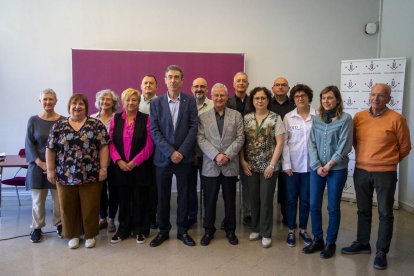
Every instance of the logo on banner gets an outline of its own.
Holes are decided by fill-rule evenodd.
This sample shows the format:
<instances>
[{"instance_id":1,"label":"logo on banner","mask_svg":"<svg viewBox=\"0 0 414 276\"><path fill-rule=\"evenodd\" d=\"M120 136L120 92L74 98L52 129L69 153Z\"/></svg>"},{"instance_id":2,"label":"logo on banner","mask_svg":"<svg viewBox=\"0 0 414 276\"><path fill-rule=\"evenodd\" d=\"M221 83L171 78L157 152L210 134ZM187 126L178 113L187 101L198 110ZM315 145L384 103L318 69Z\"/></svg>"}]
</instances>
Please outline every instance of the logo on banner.
<instances>
[{"instance_id":1,"label":"logo on banner","mask_svg":"<svg viewBox=\"0 0 414 276\"><path fill-rule=\"evenodd\" d=\"M374 63L372 60L368 66L367 65L365 66L368 70L373 71L380 66L375 64Z\"/></svg>"},{"instance_id":2,"label":"logo on banner","mask_svg":"<svg viewBox=\"0 0 414 276\"><path fill-rule=\"evenodd\" d=\"M400 85L400 83L395 81L395 79L393 78L390 83L386 83L393 89L394 89Z\"/></svg>"},{"instance_id":3,"label":"logo on banner","mask_svg":"<svg viewBox=\"0 0 414 276\"><path fill-rule=\"evenodd\" d=\"M344 85L349 89L350 89L356 86L356 83L353 83L352 80L348 80L350 81Z\"/></svg>"},{"instance_id":4,"label":"logo on banner","mask_svg":"<svg viewBox=\"0 0 414 276\"><path fill-rule=\"evenodd\" d=\"M343 102L348 106L352 106L356 101L351 99L351 97L347 97L349 98L345 101Z\"/></svg>"},{"instance_id":5,"label":"logo on banner","mask_svg":"<svg viewBox=\"0 0 414 276\"><path fill-rule=\"evenodd\" d=\"M390 107L393 107L399 104L399 102L400 101L396 100L395 99L392 95L390 101L388 104Z\"/></svg>"},{"instance_id":6,"label":"logo on banner","mask_svg":"<svg viewBox=\"0 0 414 276\"><path fill-rule=\"evenodd\" d=\"M365 85L366 86L370 89L373 87L374 83L372 78L367 82L369 83L364 83Z\"/></svg>"},{"instance_id":7,"label":"logo on banner","mask_svg":"<svg viewBox=\"0 0 414 276\"><path fill-rule=\"evenodd\" d=\"M346 68L349 72L353 72L358 66L354 66L352 62L350 62L349 66L345 66L345 70Z\"/></svg>"},{"instance_id":8,"label":"logo on banner","mask_svg":"<svg viewBox=\"0 0 414 276\"><path fill-rule=\"evenodd\" d=\"M387 68L388 67L393 70L395 70L402 66L402 65L400 62L398 65L396 61L395 58L391 64L387 64Z\"/></svg>"}]
</instances>

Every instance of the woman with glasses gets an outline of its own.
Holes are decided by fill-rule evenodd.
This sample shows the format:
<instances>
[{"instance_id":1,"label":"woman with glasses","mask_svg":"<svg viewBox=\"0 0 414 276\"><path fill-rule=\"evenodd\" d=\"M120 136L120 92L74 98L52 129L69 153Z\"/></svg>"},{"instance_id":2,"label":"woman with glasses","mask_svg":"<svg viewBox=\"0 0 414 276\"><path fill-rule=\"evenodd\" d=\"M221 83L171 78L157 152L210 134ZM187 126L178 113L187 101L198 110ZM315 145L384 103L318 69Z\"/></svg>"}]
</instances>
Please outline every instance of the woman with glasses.
<instances>
[{"instance_id":1,"label":"woman with glasses","mask_svg":"<svg viewBox=\"0 0 414 276\"><path fill-rule=\"evenodd\" d=\"M309 215L309 202L310 176L308 152L308 145L311 127L316 110L310 107L313 97L313 91L307 85L299 84L292 88L290 92L290 101L294 102L296 107L294 110L286 114L283 121L286 129L285 142L283 153L282 169L287 176L287 182L285 194L287 204L286 208L287 220L287 224L289 231L286 242L291 247L296 246L296 239L295 230L298 226L296 222L298 202L299 199L299 235L302 239L305 245L309 245L312 240L306 232Z\"/></svg>"},{"instance_id":2,"label":"woman with glasses","mask_svg":"<svg viewBox=\"0 0 414 276\"><path fill-rule=\"evenodd\" d=\"M310 208L312 224L312 230L314 238L311 244L303 248L303 253L310 254L321 250L320 258L330 258L335 254L337 237L339 229L341 216L340 207L340 203L343 189L347 179L349 158L348 155L352 149L353 127L352 117L343 111L343 101L339 89L335 86L328 86L321 91L319 113L314 119L310 137L309 150L310 166L311 170L310 179ZM324 191L327 185L328 211L328 226L326 236L326 246L323 239L322 218L322 213L321 211Z\"/></svg>"},{"instance_id":3,"label":"woman with glasses","mask_svg":"<svg viewBox=\"0 0 414 276\"><path fill-rule=\"evenodd\" d=\"M243 170L247 177L247 181L250 197L252 220L251 228L252 232L249 236L249 240L253 241L262 238L262 246L266 248L270 247L272 242L271 238L273 223L273 201L276 182L279 166L279 160L283 149L285 129L281 117L269 110L271 97L271 93L266 87L256 87L250 93L249 104L252 111L244 116L245 145L240 154L240 159Z\"/></svg>"}]
</instances>

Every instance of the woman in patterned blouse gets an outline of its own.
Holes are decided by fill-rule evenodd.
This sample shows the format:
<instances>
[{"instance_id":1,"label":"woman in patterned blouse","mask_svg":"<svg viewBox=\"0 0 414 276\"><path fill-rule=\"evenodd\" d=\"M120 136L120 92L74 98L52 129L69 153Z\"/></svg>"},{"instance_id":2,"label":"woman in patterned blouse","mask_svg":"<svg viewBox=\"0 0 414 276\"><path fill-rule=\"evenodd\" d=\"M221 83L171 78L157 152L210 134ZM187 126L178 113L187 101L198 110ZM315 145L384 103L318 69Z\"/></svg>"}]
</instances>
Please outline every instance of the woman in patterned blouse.
<instances>
[{"instance_id":1,"label":"woman in patterned blouse","mask_svg":"<svg viewBox=\"0 0 414 276\"><path fill-rule=\"evenodd\" d=\"M252 220L252 232L249 237L249 241L257 240L262 236L262 246L266 248L270 247L272 242L271 238L273 222L273 201L274 193L279 167L279 160L283 149L285 129L281 117L269 110L271 98L271 93L266 87L256 87L250 93L250 98L249 100L250 108L255 111L244 116L245 146L240 155L241 164L244 172L247 176L247 183L250 193Z\"/></svg>"},{"instance_id":2,"label":"woman in patterned blouse","mask_svg":"<svg viewBox=\"0 0 414 276\"><path fill-rule=\"evenodd\" d=\"M106 128L100 120L88 117L88 102L86 96L81 94L73 94L69 101L68 106L69 117L61 120L54 124L49 135L46 152L47 177L50 182L57 185L59 199L60 201L63 230L63 236L69 239L68 246L72 249L78 248L80 235L84 235L86 248L91 248L95 246L94 236L98 234L99 228L98 218L99 214L99 206L102 183L106 178L109 158L108 148L109 138Z\"/></svg>"}]
</instances>

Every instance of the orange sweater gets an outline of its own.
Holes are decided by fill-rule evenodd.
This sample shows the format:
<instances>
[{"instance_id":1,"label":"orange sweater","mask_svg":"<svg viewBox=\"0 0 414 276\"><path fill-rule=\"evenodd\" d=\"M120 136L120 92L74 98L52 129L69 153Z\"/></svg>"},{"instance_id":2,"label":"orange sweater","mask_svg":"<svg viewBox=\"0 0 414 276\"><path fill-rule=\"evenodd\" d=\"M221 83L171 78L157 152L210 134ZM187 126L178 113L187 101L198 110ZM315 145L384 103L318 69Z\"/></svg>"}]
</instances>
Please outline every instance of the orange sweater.
<instances>
[{"instance_id":1,"label":"orange sweater","mask_svg":"<svg viewBox=\"0 0 414 276\"><path fill-rule=\"evenodd\" d=\"M408 155L411 149L411 145L409 129L405 117L390 109L378 117L371 116L367 110L362 111L357 113L354 118L354 146L356 154L356 167L368 171L395 171L399 162Z\"/></svg>"}]
</instances>

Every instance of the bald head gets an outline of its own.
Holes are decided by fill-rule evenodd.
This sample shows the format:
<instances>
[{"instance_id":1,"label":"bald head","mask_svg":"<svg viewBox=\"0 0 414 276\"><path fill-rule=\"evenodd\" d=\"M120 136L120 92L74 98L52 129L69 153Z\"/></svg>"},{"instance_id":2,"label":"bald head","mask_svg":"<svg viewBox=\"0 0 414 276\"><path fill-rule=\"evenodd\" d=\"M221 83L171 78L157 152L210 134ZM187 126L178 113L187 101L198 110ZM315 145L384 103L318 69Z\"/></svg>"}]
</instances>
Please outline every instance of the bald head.
<instances>
[{"instance_id":1,"label":"bald head","mask_svg":"<svg viewBox=\"0 0 414 276\"><path fill-rule=\"evenodd\" d=\"M282 99L287 97L287 93L289 92L290 87L287 79L283 77L278 77L273 81L272 91L275 97L278 98Z\"/></svg>"},{"instance_id":2,"label":"bald head","mask_svg":"<svg viewBox=\"0 0 414 276\"><path fill-rule=\"evenodd\" d=\"M207 95L208 89L207 81L203 78L201 77L197 77L193 82L191 89L192 92L197 101L204 102L205 99Z\"/></svg>"}]
</instances>

